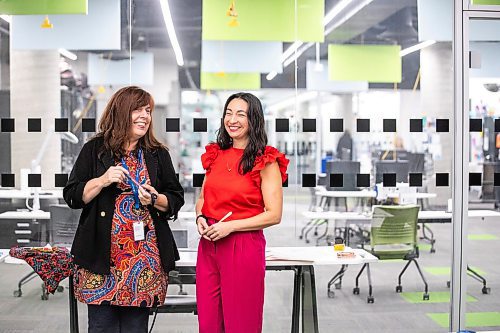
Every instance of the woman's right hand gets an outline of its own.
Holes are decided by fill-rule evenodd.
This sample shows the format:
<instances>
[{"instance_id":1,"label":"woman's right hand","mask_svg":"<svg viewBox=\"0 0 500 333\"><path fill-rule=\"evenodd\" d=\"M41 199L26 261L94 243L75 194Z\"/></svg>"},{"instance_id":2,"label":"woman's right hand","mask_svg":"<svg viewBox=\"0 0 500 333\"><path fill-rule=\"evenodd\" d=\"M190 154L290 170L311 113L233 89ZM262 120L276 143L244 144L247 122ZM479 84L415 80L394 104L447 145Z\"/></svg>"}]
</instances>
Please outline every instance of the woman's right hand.
<instances>
[{"instance_id":1,"label":"woman's right hand","mask_svg":"<svg viewBox=\"0 0 500 333\"><path fill-rule=\"evenodd\" d=\"M112 184L113 183L120 183L124 181L129 173L128 172L128 171L121 166L111 166L100 178L102 182L102 187L106 187Z\"/></svg>"},{"instance_id":2,"label":"woman's right hand","mask_svg":"<svg viewBox=\"0 0 500 333\"><path fill-rule=\"evenodd\" d=\"M197 220L196 221L197 229L200 235L201 236L206 239L210 241L212 240L207 236L205 234L206 231L209 227L206 220L203 216L198 216Z\"/></svg>"}]
</instances>

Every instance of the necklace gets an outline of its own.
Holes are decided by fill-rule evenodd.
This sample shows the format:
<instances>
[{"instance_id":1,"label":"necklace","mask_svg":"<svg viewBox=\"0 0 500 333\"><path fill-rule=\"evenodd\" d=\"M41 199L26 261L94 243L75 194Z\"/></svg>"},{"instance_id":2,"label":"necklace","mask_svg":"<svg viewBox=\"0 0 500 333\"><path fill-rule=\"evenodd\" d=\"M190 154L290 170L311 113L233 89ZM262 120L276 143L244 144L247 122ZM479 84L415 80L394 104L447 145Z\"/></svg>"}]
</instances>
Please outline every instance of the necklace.
<instances>
[{"instance_id":1,"label":"necklace","mask_svg":"<svg viewBox=\"0 0 500 333\"><path fill-rule=\"evenodd\" d=\"M229 165L227 161L226 162L226 167L228 172L231 172L232 171L232 167L229 167Z\"/></svg>"}]
</instances>

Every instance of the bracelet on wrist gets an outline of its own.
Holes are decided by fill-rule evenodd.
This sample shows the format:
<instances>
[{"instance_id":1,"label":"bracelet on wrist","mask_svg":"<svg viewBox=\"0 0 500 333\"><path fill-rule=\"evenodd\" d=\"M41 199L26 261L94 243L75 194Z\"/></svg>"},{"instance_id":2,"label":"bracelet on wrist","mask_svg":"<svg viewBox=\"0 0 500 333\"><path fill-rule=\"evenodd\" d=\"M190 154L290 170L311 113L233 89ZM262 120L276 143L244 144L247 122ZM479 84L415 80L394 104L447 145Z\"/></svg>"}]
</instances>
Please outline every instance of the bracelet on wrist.
<instances>
[{"instance_id":1,"label":"bracelet on wrist","mask_svg":"<svg viewBox=\"0 0 500 333\"><path fill-rule=\"evenodd\" d=\"M155 205L157 198L158 200L158 195L155 193L151 193L151 206L155 207L153 206Z\"/></svg>"},{"instance_id":2,"label":"bracelet on wrist","mask_svg":"<svg viewBox=\"0 0 500 333\"><path fill-rule=\"evenodd\" d=\"M201 217L205 219L205 221L208 221L207 217L205 215L201 214L197 216L195 220L196 225L198 220L200 217Z\"/></svg>"}]
</instances>

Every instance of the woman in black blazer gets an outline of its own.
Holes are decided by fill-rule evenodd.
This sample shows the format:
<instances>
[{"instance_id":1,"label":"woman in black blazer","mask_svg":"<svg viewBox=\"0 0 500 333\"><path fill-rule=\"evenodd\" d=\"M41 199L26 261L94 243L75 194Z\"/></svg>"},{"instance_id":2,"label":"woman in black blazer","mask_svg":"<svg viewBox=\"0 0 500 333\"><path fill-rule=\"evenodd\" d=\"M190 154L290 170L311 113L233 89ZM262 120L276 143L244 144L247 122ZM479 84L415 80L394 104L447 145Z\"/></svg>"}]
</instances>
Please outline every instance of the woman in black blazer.
<instances>
[{"instance_id":1,"label":"woman in black blazer","mask_svg":"<svg viewBox=\"0 0 500 333\"><path fill-rule=\"evenodd\" d=\"M152 127L152 116L154 101L151 95L138 87L125 87L116 92L108 103L100 121L98 134L84 145L76 161L64 191L64 199L71 208L83 209L71 251L78 269L74 277L76 299L88 305L88 316L89 332L147 332L149 308L163 304L166 293L168 272L174 268L179 256L168 221L176 218L179 210L184 205L183 190L176 176L168 150L154 137Z\"/></svg>"}]
</instances>

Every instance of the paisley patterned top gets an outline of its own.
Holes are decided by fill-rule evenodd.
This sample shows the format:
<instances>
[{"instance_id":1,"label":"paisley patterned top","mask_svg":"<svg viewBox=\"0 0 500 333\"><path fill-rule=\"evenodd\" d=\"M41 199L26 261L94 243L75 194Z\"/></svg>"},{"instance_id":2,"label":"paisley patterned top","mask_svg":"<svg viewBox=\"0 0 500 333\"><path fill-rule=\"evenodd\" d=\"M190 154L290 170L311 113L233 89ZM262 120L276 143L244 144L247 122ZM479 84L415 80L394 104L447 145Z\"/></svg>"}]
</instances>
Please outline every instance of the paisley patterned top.
<instances>
[{"instance_id":1,"label":"paisley patterned top","mask_svg":"<svg viewBox=\"0 0 500 333\"><path fill-rule=\"evenodd\" d=\"M80 267L74 276L75 296L81 302L88 304L102 304L122 306L153 307L164 303L167 286L167 277L162 268L153 221L147 209L141 205L139 209L134 209L134 196L128 181L117 185L124 191L116 198L111 234L111 266L109 275L96 274ZM149 178L146 167L140 155L130 154L124 160L132 177L138 175L139 184L149 183ZM143 221L145 228L145 239L140 241L134 241L133 224L137 221Z\"/></svg>"}]
</instances>

